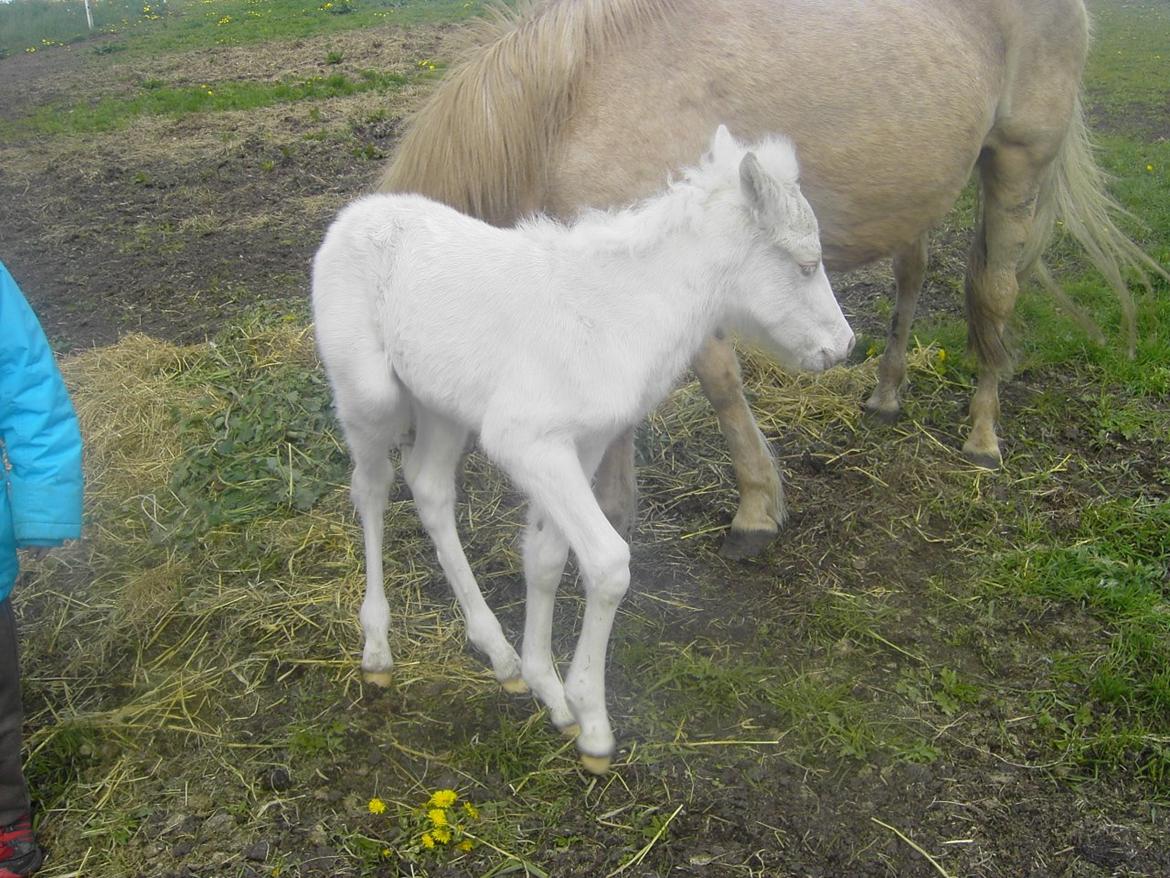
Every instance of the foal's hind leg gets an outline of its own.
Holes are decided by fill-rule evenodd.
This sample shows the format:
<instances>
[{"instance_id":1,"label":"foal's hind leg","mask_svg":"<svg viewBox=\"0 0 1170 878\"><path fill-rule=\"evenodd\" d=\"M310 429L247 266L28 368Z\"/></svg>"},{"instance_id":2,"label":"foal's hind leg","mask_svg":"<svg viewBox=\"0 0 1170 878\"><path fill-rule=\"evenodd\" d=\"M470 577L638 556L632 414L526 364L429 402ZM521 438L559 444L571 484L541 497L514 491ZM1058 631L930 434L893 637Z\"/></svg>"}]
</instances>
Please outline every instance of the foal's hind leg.
<instances>
[{"instance_id":1,"label":"foal's hind leg","mask_svg":"<svg viewBox=\"0 0 1170 878\"><path fill-rule=\"evenodd\" d=\"M468 435L467 431L436 414L419 409L416 414L416 440L404 463L403 469L421 521L435 546L439 562L463 611L469 641L488 657L498 680L507 692L524 692L526 688L520 676L520 661L514 649L508 644L497 619L484 600L466 558L457 533L455 510L455 474L462 456Z\"/></svg>"},{"instance_id":2,"label":"foal's hind leg","mask_svg":"<svg viewBox=\"0 0 1170 878\"><path fill-rule=\"evenodd\" d=\"M893 259L896 295L896 303L888 334L886 346L879 365L879 383L865 404L865 409L882 421L893 422L900 414L899 391L904 380L906 371L906 352L917 302L922 288L927 262L927 234L923 233L917 240L895 252Z\"/></svg>"},{"instance_id":3,"label":"foal's hind leg","mask_svg":"<svg viewBox=\"0 0 1170 878\"><path fill-rule=\"evenodd\" d=\"M781 479L770 450L750 411L744 396L740 369L734 348L729 341L713 337L708 339L694 361L693 366L705 394L715 409L722 432L727 439L740 494L740 503L721 551L725 557L736 559L757 555L776 537L787 516Z\"/></svg>"},{"instance_id":4,"label":"foal's hind leg","mask_svg":"<svg viewBox=\"0 0 1170 878\"><path fill-rule=\"evenodd\" d=\"M982 214L970 253L966 281L969 346L977 355L979 363L977 388L970 406L972 430L962 449L965 456L980 467L997 468L1003 462L995 429L999 413L998 386L1000 376L1010 370L1010 357L1003 336L1018 295L1017 273L1033 224L1040 175L1059 145L1059 139L1029 146L1007 143L985 151L979 162L982 184Z\"/></svg>"},{"instance_id":5,"label":"foal's hind leg","mask_svg":"<svg viewBox=\"0 0 1170 878\"><path fill-rule=\"evenodd\" d=\"M389 451L409 425L405 415L408 404L391 380L378 380L376 372L372 376L360 381L338 381L335 389L338 412L354 465L351 487L351 499L359 515L363 531L366 574L366 590L359 614L364 636L363 656L361 665L366 681L381 686L390 685L393 660L388 642L389 606L384 593L382 555L384 513L394 476L394 469L389 459Z\"/></svg>"}]
</instances>

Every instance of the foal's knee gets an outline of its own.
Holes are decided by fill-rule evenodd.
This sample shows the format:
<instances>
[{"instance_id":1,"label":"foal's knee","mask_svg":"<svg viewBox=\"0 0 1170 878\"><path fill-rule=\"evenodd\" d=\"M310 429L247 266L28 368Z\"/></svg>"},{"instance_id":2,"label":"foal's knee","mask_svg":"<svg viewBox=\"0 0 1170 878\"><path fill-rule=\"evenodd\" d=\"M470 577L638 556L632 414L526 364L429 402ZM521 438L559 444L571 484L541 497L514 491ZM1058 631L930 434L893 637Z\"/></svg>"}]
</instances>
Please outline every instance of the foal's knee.
<instances>
[{"instance_id":1,"label":"foal's knee","mask_svg":"<svg viewBox=\"0 0 1170 878\"><path fill-rule=\"evenodd\" d=\"M630 581L630 549L624 541L619 541L606 548L605 552L584 566L589 596L594 597L607 604L619 604L628 590Z\"/></svg>"},{"instance_id":2,"label":"foal's knee","mask_svg":"<svg viewBox=\"0 0 1170 878\"><path fill-rule=\"evenodd\" d=\"M536 522L526 533L523 550L523 556L526 579L532 586L545 590L555 591L566 563L567 547L562 538L545 529L553 527L549 522Z\"/></svg>"}]
</instances>

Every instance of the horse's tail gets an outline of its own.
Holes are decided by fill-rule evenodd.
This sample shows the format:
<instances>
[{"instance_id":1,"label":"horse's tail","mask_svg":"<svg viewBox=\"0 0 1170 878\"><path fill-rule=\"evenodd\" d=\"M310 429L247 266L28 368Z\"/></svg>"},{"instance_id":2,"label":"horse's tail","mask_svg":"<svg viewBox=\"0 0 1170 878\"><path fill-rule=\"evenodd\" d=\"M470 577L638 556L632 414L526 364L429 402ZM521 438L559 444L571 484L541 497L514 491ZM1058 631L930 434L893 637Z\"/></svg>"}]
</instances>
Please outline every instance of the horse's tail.
<instances>
[{"instance_id":1,"label":"horse's tail","mask_svg":"<svg viewBox=\"0 0 1170 878\"><path fill-rule=\"evenodd\" d=\"M1116 295L1121 305L1128 353L1132 358L1136 347L1136 326L1135 303L1126 281L1127 276L1137 279L1147 290L1151 290L1150 271L1170 280L1167 270L1140 249L1116 224L1115 217L1131 215L1106 192L1107 177L1094 159L1094 149L1078 95L1060 152L1041 182L1032 235L1025 247L1020 274L1025 275L1034 270L1039 281L1070 314L1098 341L1104 341L1100 329L1067 295L1055 281L1042 258L1057 223L1079 243Z\"/></svg>"},{"instance_id":2,"label":"horse's tail","mask_svg":"<svg viewBox=\"0 0 1170 878\"><path fill-rule=\"evenodd\" d=\"M583 65L615 41L659 15L666 4L661 0L554 0L522 14L501 12L494 20L481 25L480 45L446 76L435 92L414 116L379 184L381 191L416 192L493 223L507 225L540 206L547 159L572 108L575 81Z\"/></svg>"}]
</instances>

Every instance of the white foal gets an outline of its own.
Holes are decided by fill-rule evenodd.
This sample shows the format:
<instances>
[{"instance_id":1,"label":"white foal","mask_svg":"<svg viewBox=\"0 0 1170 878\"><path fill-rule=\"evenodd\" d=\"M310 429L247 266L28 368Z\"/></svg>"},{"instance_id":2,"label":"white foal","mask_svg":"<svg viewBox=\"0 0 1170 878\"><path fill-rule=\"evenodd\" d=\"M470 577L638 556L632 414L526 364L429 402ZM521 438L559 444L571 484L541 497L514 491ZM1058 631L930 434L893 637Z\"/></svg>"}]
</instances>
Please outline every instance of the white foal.
<instances>
[{"instance_id":1,"label":"white foal","mask_svg":"<svg viewBox=\"0 0 1170 878\"><path fill-rule=\"evenodd\" d=\"M382 573L383 515L394 473L388 454L394 445L403 449L403 469L419 513L466 618L469 640L487 656L504 688L522 692L526 683L548 708L553 724L576 737L583 762L590 771L605 772L616 748L605 703L604 669L611 627L629 583L629 547L600 510L590 481L607 445L660 402L712 332L725 328L749 335L786 366L820 371L844 359L855 341L823 271L816 219L799 189L797 163L789 141L771 138L747 149L720 126L707 157L661 194L623 212L587 214L569 227L538 217L509 230L493 227L416 195L373 195L347 206L331 226L313 264L313 306L320 355L327 369L354 464L352 494L364 531L368 585L360 616L366 639L362 665L367 680L386 685L392 665ZM455 530L455 473L469 435L478 431L481 447L528 497L530 505L523 552L528 597L521 661L479 591ZM550 645L554 598L570 549L576 554L586 587L586 607L577 646L562 687Z\"/></svg>"}]
</instances>

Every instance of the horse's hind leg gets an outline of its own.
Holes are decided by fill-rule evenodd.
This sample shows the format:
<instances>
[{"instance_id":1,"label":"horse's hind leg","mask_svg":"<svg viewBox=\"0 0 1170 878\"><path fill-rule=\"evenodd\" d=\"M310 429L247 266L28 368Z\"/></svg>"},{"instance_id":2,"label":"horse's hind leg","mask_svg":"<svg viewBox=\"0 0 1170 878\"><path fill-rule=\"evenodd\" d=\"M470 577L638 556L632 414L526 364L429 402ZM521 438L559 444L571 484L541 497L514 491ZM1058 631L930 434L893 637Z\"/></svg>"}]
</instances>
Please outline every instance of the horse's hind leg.
<instances>
[{"instance_id":1,"label":"horse's hind leg","mask_svg":"<svg viewBox=\"0 0 1170 878\"><path fill-rule=\"evenodd\" d=\"M923 233L918 239L895 253L893 259L896 295L895 309L890 325L886 346L879 365L877 386L865 404L865 409L882 421L893 422L900 414L899 391L904 380L906 371L906 352L917 303L922 288L927 262L927 234Z\"/></svg>"},{"instance_id":2,"label":"horse's hind leg","mask_svg":"<svg viewBox=\"0 0 1170 878\"><path fill-rule=\"evenodd\" d=\"M497 619L484 600L468 563L457 533L455 509L455 477L468 435L467 431L433 412L419 408L416 412L415 442L402 467L421 521L435 546L439 562L464 614L469 641L489 658L496 676L507 692L524 692L526 688L520 676L520 661L514 649L508 644Z\"/></svg>"},{"instance_id":3,"label":"horse's hind leg","mask_svg":"<svg viewBox=\"0 0 1170 878\"><path fill-rule=\"evenodd\" d=\"M600 506L615 529L626 538L630 537L636 522L637 492L635 465L635 430L631 427L612 442L607 449L594 479L593 490Z\"/></svg>"},{"instance_id":4,"label":"horse's hind leg","mask_svg":"<svg viewBox=\"0 0 1170 878\"><path fill-rule=\"evenodd\" d=\"M728 341L710 337L692 364L704 393L713 405L723 434L727 439L740 494L740 503L721 551L725 557L736 559L758 554L776 537L787 516L781 479L771 452L751 413L744 396L741 373L733 345Z\"/></svg>"},{"instance_id":5,"label":"horse's hind leg","mask_svg":"<svg viewBox=\"0 0 1170 878\"><path fill-rule=\"evenodd\" d=\"M996 468L1003 462L995 429L999 413L998 384L1001 376L1010 370L1011 360L1003 336L1018 295L1017 275L1033 224L1041 174L1059 147L1059 136L1028 144L1021 138L986 149L979 162L982 185L982 213L970 253L966 279L966 292L969 347L978 357L978 381L970 408L972 430L963 447L964 456L981 467Z\"/></svg>"}]
</instances>

